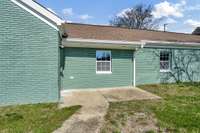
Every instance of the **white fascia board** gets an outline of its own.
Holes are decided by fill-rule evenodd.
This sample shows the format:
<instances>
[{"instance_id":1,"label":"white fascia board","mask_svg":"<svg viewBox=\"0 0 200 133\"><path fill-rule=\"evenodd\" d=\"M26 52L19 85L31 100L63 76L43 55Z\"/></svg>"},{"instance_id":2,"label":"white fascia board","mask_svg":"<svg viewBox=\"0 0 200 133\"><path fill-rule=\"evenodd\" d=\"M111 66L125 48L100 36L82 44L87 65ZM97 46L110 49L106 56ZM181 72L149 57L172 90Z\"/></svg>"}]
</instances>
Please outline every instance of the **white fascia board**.
<instances>
[{"instance_id":1,"label":"white fascia board","mask_svg":"<svg viewBox=\"0 0 200 133\"><path fill-rule=\"evenodd\" d=\"M59 26L63 23L65 22L58 17L43 7L31 0L10 0L14 3L20 7L33 15L38 18L52 27L57 30L59 30L57 26ZM47 18L42 17L41 14L42 15L46 17ZM49 20L51 20L53 22L52 24ZM32 8L33 10L29 9ZM36 12L32 11L35 10ZM23 2L25 4L22 4ZM37 11L39 13L36 13ZM54 22L56 24L53 24ZM22 3L20 3L21 1ZM39 15L40 13L41 15ZM46 19L50 19L48 20Z\"/></svg>"},{"instance_id":2,"label":"white fascia board","mask_svg":"<svg viewBox=\"0 0 200 133\"><path fill-rule=\"evenodd\" d=\"M141 45L142 42L140 41L136 41L132 42L128 41L120 41L106 40L102 40L92 39L88 39L74 38L68 38L67 41L80 42L96 43L100 43L113 44L128 44L137 45Z\"/></svg>"},{"instance_id":3,"label":"white fascia board","mask_svg":"<svg viewBox=\"0 0 200 133\"><path fill-rule=\"evenodd\" d=\"M142 40L143 43L145 43L145 46L150 47L167 47L165 46L170 47L175 47L173 46L178 47L199 47L200 49L200 43L190 42L178 42L164 41L154 41L146 40Z\"/></svg>"},{"instance_id":4,"label":"white fascia board","mask_svg":"<svg viewBox=\"0 0 200 133\"><path fill-rule=\"evenodd\" d=\"M89 46L91 43L94 47L96 43L96 48L99 44L103 47L108 46L110 46L114 48L127 49L142 48L146 47L155 48L199 48L200 50L200 43L188 42L179 42L161 41L153 41L149 40L133 41L134 42L126 41L122 41L104 40L88 39L76 38L66 38L68 39L64 39L62 43L64 47L71 47L71 45L70 46L69 42L76 43L81 43L82 46ZM73 43L72 45L75 46ZM105 44L106 45L103 45L101 44Z\"/></svg>"},{"instance_id":5,"label":"white fascia board","mask_svg":"<svg viewBox=\"0 0 200 133\"><path fill-rule=\"evenodd\" d=\"M19 0L21 1L35 10L41 14L48 18L54 22L58 25L60 25L65 21L62 20L54 14L52 13L48 10L43 7L32 0Z\"/></svg>"},{"instance_id":6,"label":"white fascia board","mask_svg":"<svg viewBox=\"0 0 200 133\"><path fill-rule=\"evenodd\" d=\"M65 47L80 47L97 48L102 48L111 49L109 48L118 49L130 49L134 50L138 48L141 48L143 45L143 43L139 41L137 42L120 41L104 40L88 39L73 38L69 38L67 39L63 39L62 44Z\"/></svg>"}]
</instances>

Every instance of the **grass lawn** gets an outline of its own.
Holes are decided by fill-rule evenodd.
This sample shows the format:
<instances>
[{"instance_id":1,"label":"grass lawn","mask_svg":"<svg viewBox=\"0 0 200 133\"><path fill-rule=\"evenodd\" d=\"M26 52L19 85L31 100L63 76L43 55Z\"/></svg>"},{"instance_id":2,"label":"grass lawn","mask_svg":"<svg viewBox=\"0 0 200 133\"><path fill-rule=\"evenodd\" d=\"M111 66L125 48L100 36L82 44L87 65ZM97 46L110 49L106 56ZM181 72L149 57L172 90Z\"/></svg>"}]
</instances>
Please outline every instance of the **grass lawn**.
<instances>
[{"instance_id":1,"label":"grass lawn","mask_svg":"<svg viewBox=\"0 0 200 133\"><path fill-rule=\"evenodd\" d=\"M49 133L60 127L64 121L70 117L73 114L81 107L79 106L75 106L67 108L59 109L57 104L46 104L26 105L15 106L1 107L0 110L0 132L3 133Z\"/></svg>"},{"instance_id":2,"label":"grass lawn","mask_svg":"<svg viewBox=\"0 0 200 133\"><path fill-rule=\"evenodd\" d=\"M146 114L149 118L145 118L139 123L145 125L145 120L147 125L150 118L152 119L154 119L149 122L155 122L155 126L159 129L146 132L158 132L158 130L169 132L192 133L200 133L200 83L182 83L180 84L172 84L152 85L148 85L138 86L141 88L164 98L160 100L134 101L111 103L109 109L108 113L105 117L106 121L102 129L102 133L112 132L115 133L120 133L126 125L130 117L136 118L133 116L139 113ZM138 123L139 120L136 120L135 123Z\"/></svg>"}]
</instances>

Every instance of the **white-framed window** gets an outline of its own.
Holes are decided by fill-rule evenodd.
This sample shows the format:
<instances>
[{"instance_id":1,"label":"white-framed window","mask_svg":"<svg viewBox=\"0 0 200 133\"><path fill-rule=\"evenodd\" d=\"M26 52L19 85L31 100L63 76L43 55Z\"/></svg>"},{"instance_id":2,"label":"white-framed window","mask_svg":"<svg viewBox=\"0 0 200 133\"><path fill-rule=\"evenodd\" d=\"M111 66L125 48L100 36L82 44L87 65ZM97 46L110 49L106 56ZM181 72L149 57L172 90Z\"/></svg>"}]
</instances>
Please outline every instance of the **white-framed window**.
<instances>
[{"instance_id":1,"label":"white-framed window","mask_svg":"<svg viewBox=\"0 0 200 133\"><path fill-rule=\"evenodd\" d=\"M112 65L112 62L111 51L107 50L97 50L96 53L96 73L99 74L111 74L112 72L112 67L111 69Z\"/></svg>"},{"instance_id":2,"label":"white-framed window","mask_svg":"<svg viewBox=\"0 0 200 133\"><path fill-rule=\"evenodd\" d=\"M160 51L160 71L163 72L169 72L171 69L171 52L169 51Z\"/></svg>"}]
</instances>

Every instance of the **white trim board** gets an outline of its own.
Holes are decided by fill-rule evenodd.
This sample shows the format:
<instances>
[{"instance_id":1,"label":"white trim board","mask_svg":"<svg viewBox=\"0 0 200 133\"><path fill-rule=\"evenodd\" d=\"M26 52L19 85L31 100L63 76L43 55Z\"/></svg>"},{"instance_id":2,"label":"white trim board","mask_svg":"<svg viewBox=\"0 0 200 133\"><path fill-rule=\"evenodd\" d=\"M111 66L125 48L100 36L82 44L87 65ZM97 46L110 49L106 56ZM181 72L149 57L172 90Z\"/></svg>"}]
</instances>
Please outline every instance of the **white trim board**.
<instances>
[{"instance_id":1,"label":"white trim board","mask_svg":"<svg viewBox=\"0 0 200 133\"><path fill-rule=\"evenodd\" d=\"M107 49L120 49L135 50L135 49L143 47L144 44L143 43L138 41L139 42L134 42L120 41L104 40L87 39L73 38L66 38L68 39L63 39L62 41L62 45L65 47L83 47L90 48ZM99 45L100 44L102 45Z\"/></svg>"},{"instance_id":2,"label":"white trim board","mask_svg":"<svg viewBox=\"0 0 200 133\"><path fill-rule=\"evenodd\" d=\"M46 9L42 7L33 1L31 0L20 0L22 3L21 3L17 0L10 0L17 5L31 14L38 18L44 22L58 31L59 31L58 27L57 26L62 24L64 21L59 18L55 15ZM52 23L45 18L40 15L46 16L44 17L46 17L50 20L56 24L54 24ZM38 12L38 13L35 12L30 9L31 8ZM21 4L24 3L25 5ZM40 13L41 15L37 14ZM25 6L26 4L28 6Z\"/></svg>"},{"instance_id":3,"label":"white trim board","mask_svg":"<svg viewBox=\"0 0 200 133\"><path fill-rule=\"evenodd\" d=\"M162 41L152 41L148 40L134 41L133 42L120 40L102 40L92 39L74 38L67 38L62 41L62 45L65 47L80 47L97 48L108 48L125 49L131 49L133 50L139 48L175 48L173 47L180 48L196 48L200 49L200 43L190 42L180 42ZM100 44L102 45L99 45Z\"/></svg>"},{"instance_id":4,"label":"white trim board","mask_svg":"<svg viewBox=\"0 0 200 133\"><path fill-rule=\"evenodd\" d=\"M126 41L120 40L122 41L118 40L119 41L113 40L104 40L90 39L75 38L67 38L66 41L77 42L81 42L96 43L100 43L115 44L126 44L139 45L144 44L140 41Z\"/></svg>"},{"instance_id":5,"label":"white trim board","mask_svg":"<svg viewBox=\"0 0 200 133\"><path fill-rule=\"evenodd\" d=\"M175 48L173 47L181 48L185 48L183 47L187 48L191 48L193 47L197 48L200 48L200 43L192 42L179 42L163 41L154 41L146 40L142 40L143 43L145 43L145 47L148 47L157 48L155 47L160 48Z\"/></svg>"}]
</instances>

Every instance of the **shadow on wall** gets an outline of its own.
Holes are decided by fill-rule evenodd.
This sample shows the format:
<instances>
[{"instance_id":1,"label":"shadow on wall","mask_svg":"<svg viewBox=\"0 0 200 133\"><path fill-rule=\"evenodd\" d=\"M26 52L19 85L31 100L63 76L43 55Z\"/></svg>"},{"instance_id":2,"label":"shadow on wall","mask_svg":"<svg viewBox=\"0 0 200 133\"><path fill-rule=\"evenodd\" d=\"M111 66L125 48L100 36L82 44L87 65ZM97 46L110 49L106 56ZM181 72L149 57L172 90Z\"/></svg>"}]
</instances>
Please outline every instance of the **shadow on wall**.
<instances>
[{"instance_id":1,"label":"shadow on wall","mask_svg":"<svg viewBox=\"0 0 200 133\"><path fill-rule=\"evenodd\" d=\"M64 73L63 73L65 69L65 49L63 48L61 49L60 50L60 75L63 79L64 76Z\"/></svg>"},{"instance_id":2,"label":"shadow on wall","mask_svg":"<svg viewBox=\"0 0 200 133\"><path fill-rule=\"evenodd\" d=\"M162 83L177 82L175 83L184 82L193 82L200 81L200 50L195 50L175 49L170 49L172 55L171 56L171 71L170 71L166 73L161 74L161 81Z\"/></svg>"}]
</instances>

